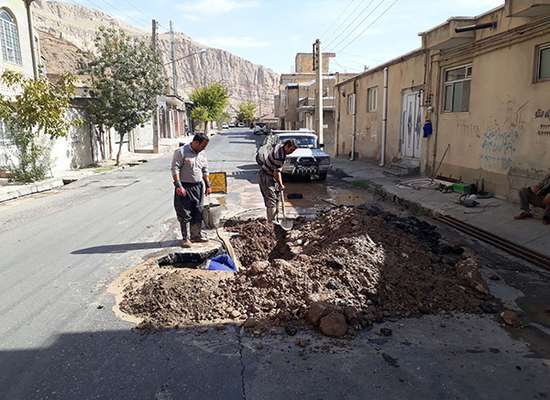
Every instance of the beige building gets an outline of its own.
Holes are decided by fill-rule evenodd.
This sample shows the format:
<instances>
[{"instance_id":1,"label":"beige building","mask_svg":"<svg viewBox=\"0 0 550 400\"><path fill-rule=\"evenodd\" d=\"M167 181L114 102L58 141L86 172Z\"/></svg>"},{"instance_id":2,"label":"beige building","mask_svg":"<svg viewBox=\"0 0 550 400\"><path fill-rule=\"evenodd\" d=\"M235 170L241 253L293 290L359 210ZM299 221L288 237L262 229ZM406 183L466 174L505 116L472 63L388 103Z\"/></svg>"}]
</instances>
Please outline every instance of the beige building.
<instances>
[{"instance_id":1,"label":"beige building","mask_svg":"<svg viewBox=\"0 0 550 400\"><path fill-rule=\"evenodd\" d=\"M550 171L548 156L550 152L550 0L508 0L502 6L476 17L451 18L441 25L421 34L422 48L337 85L337 116L334 153L343 156L376 160L385 165L393 163L419 167L426 174L433 174L477 184L501 197L516 199L518 188L532 183ZM384 75L387 79L387 90L384 89Z\"/></svg>"}]
</instances>

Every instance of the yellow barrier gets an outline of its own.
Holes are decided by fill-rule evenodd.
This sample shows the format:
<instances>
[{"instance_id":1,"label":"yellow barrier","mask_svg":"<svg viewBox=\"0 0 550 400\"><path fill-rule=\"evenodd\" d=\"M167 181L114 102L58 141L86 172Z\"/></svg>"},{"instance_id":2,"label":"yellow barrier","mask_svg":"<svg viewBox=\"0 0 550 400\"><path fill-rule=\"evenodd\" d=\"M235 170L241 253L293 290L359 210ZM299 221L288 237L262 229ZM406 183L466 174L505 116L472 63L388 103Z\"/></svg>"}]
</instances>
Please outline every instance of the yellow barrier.
<instances>
[{"instance_id":1,"label":"yellow barrier","mask_svg":"<svg viewBox=\"0 0 550 400\"><path fill-rule=\"evenodd\" d=\"M227 177L225 172L212 172L210 173L209 174L209 180L211 184L212 192L213 193L222 193L226 194L227 192Z\"/></svg>"}]
</instances>

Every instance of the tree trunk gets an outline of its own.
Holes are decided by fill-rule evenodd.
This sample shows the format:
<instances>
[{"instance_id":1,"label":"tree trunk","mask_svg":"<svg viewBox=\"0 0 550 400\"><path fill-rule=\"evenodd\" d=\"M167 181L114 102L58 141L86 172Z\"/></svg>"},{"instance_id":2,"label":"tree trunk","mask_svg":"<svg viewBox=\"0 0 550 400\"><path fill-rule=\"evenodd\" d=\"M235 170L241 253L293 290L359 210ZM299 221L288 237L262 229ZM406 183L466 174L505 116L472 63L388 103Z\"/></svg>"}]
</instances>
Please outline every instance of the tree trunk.
<instances>
[{"instance_id":1,"label":"tree trunk","mask_svg":"<svg viewBox=\"0 0 550 400\"><path fill-rule=\"evenodd\" d=\"M114 165L119 166L120 164L120 157L123 144L124 134L120 134L120 139L119 146L116 159L116 164Z\"/></svg>"},{"instance_id":2,"label":"tree trunk","mask_svg":"<svg viewBox=\"0 0 550 400\"><path fill-rule=\"evenodd\" d=\"M95 131L98 144L100 152L101 160L102 161L106 160L105 153L105 147L103 139L104 135L104 130L102 125L99 125Z\"/></svg>"}]
</instances>

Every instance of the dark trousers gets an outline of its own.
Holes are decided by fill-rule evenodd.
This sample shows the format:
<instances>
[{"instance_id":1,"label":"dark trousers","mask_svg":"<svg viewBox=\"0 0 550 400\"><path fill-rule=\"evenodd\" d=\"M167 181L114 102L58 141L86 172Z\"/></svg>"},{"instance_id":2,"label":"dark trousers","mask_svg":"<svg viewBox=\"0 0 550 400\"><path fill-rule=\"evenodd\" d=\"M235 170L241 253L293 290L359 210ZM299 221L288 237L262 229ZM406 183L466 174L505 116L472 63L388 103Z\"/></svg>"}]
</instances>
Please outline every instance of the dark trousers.
<instances>
[{"instance_id":1,"label":"dark trousers","mask_svg":"<svg viewBox=\"0 0 550 400\"><path fill-rule=\"evenodd\" d=\"M530 210L530 206L532 206L545 209L544 218L550 218L550 206L544 204L545 195L538 195L531 190L531 188L524 188L520 190L519 195L520 199L521 209L527 212L531 211Z\"/></svg>"},{"instance_id":2,"label":"dark trousers","mask_svg":"<svg viewBox=\"0 0 550 400\"><path fill-rule=\"evenodd\" d=\"M191 223L191 225L202 225L202 218L204 194L204 186L203 182L191 183L181 183L186 191L186 196L178 196L174 191L174 206L178 221L179 221L183 239L187 239L188 237L187 223Z\"/></svg>"},{"instance_id":3,"label":"dark trousers","mask_svg":"<svg viewBox=\"0 0 550 400\"><path fill-rule=\"evenodd\" d=\"M276 190L276 183L274 177L271 175L266 174L263 170L259 170L258 177L259 182L260 190L263 197L265 206L268 208L277 208L279 199L279 194Z\"/></svg>"}]
</instances>

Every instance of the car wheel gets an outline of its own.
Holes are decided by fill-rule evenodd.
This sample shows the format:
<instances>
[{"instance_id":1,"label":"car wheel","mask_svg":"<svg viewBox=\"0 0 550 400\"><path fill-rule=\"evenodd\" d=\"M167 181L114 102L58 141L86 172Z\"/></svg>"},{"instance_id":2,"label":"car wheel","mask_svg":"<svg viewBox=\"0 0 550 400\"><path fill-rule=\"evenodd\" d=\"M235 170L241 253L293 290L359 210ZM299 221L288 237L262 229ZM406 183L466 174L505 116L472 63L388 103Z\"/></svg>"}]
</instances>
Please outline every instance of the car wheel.
<instances>
[{"instance_id":1,"label":"car wheel","mask_svg":"<svg viewBox=\"0 0 550 400\"><path fill-rule=\"evenodd\" d=\"M327 172L321 172L319 175L319 180L322 181L326 180L327 176Z\"/></svg>"}]
</instances>

